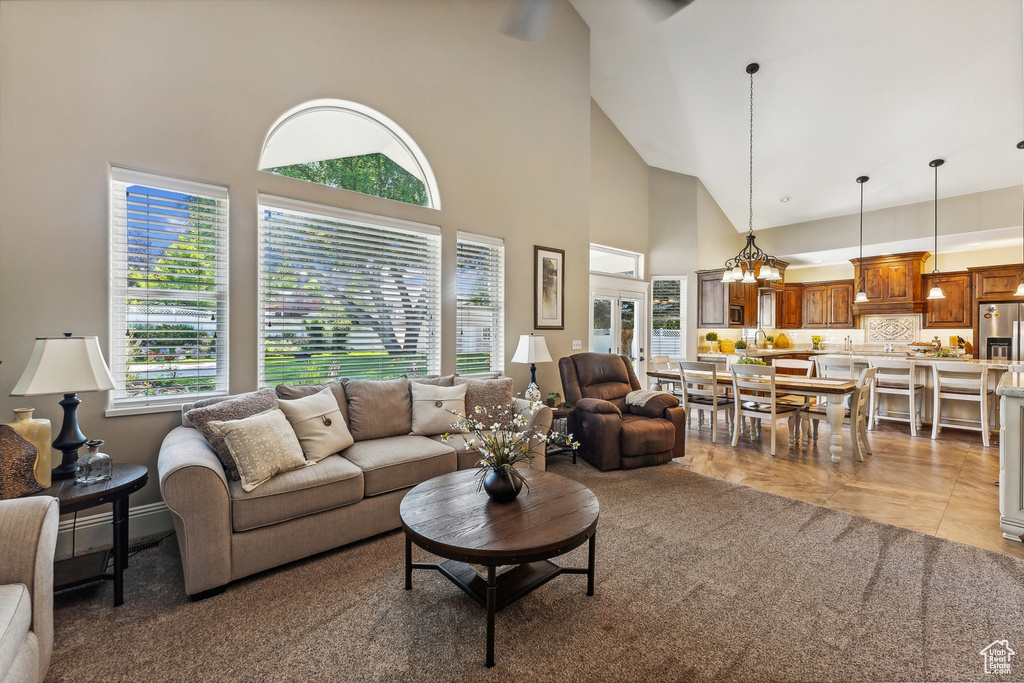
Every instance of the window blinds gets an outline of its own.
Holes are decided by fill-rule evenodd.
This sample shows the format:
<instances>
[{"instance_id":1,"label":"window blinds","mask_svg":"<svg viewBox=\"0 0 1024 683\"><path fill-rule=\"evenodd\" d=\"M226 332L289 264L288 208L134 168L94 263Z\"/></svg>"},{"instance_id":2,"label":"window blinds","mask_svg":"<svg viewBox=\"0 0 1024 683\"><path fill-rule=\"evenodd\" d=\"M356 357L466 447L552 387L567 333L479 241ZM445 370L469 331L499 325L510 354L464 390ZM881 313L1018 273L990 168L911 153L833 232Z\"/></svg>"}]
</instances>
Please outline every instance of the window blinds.
<instances>
[{"instance_id":1,"label":"window blinds","mask_svg":"<svg viewBox=\"0 0 1024 683\"><path fill-rule=\"evenodd\" d=\"M503 372L504 368L504 244L502 240L459 232L457 243L457 272L456 279L457 305L456 369L461 375L493 371Z\"/></svg>"},{"instance_id":2,"label":"window blinds","mask_svg":"<svg viewBox=\"0 0 1024 683\"><path fill-rule=\"evenodd\" d=\"M228 194L226 188L112 167L110 212L111 326L111 363L116 385L111 395L111 408L128 408L181 402L195 396L227 392L227 300Z\"/></svg>"},{"instance_id":3,"label":"window blinds","mask_svg":"<svg viewBox=\"0 0 1024 683\"><path fill-rule=\"evenodd\" d=\"M260 194L259 247L260 378L263 385L328 382L342 376L353 378L384 378L402 375L438 374L440 367L440 232L437 227L386 218Z\"/></svg>"}]
</instances>

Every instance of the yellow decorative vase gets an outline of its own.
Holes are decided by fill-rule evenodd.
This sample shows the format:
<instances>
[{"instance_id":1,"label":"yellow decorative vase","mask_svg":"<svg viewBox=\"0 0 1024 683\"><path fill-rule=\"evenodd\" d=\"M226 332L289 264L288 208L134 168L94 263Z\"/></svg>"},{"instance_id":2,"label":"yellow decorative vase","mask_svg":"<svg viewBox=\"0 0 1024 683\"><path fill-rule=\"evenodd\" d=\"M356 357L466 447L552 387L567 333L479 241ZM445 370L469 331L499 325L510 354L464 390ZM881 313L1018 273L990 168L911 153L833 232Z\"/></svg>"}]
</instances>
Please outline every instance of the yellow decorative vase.
<instances>
[{"instance_id":1,"label":"yellow decorative vase","mask_svg":"<svg viewBox=\"0 0 1024 683\"><path fill-rule=\"evenodd\" d=\"M51 424L49 420L41 418L33 418L33 408L14 408L15 421L7 424L23 438L34 446L36 450L36 458L33 471L36 481L44 488L49 488L51 484L51 458L52 442Z\"/></svg>"}]
</instances>

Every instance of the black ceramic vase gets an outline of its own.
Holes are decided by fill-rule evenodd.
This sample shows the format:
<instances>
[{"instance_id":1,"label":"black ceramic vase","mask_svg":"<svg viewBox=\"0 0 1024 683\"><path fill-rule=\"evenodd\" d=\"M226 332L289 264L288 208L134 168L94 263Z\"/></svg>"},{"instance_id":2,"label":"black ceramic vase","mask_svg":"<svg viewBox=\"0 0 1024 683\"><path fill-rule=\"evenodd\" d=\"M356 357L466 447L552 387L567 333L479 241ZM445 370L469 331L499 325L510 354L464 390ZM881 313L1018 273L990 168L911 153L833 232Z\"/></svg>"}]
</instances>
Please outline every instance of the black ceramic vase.
<instances>
[{"instance_id":1,"label":"black ceramic vase","mask_svg":"<svg viewBox=\"0 0 1024 683\"><path fill-rule=\"evenodd\" d=\"M514 480L503 470L495 470L491 469L484 476L483 487L488 496L494 501L498 503L503 503L513 501L518 495L522 486L522 482L518 480Z\"/></svg>"}]
</instances>

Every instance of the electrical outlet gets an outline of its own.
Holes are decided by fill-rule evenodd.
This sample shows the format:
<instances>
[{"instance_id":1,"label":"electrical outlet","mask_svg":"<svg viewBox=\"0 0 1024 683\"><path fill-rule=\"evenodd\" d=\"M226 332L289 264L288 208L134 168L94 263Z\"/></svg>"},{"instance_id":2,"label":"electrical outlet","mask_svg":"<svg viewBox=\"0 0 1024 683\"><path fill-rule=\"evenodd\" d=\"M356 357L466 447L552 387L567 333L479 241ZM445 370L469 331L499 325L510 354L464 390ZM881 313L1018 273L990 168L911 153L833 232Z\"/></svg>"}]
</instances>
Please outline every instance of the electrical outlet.
<instances>
[{"instance_id":1,"label":"electrical outlet","mask_svg":"<svg viewBox=\"0 0 1024 683\"><path fill-rule=\"evenodd\" d=\"M580 340L572 340L572 349L575 350L581 350L582 348L582 341Z\"/></svg>"}]
</instances>

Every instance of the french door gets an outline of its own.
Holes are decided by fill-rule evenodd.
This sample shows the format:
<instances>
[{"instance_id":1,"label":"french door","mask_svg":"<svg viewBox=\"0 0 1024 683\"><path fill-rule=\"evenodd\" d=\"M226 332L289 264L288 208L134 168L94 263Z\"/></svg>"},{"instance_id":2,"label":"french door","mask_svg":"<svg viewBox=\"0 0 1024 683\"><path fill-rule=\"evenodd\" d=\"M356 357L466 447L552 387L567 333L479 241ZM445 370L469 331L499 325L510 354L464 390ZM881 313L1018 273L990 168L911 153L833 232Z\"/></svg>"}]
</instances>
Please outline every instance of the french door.
<instances>
[{"instance_id":1,"label":"french door","mask_svg":"<svg viewBox=\"0 0 1024 683\"><path fill-rule=\"evenodd\" d=\"M610 288L609 284L618 284L614 279L610 282L596 282L605 278L591 276L591 321L589 347L592 352L611 353L628 356L642 386L646 386L646 330L647 292L646 283L629 283L629 288L620 287Z\"/></svg>"}]
</instances>

